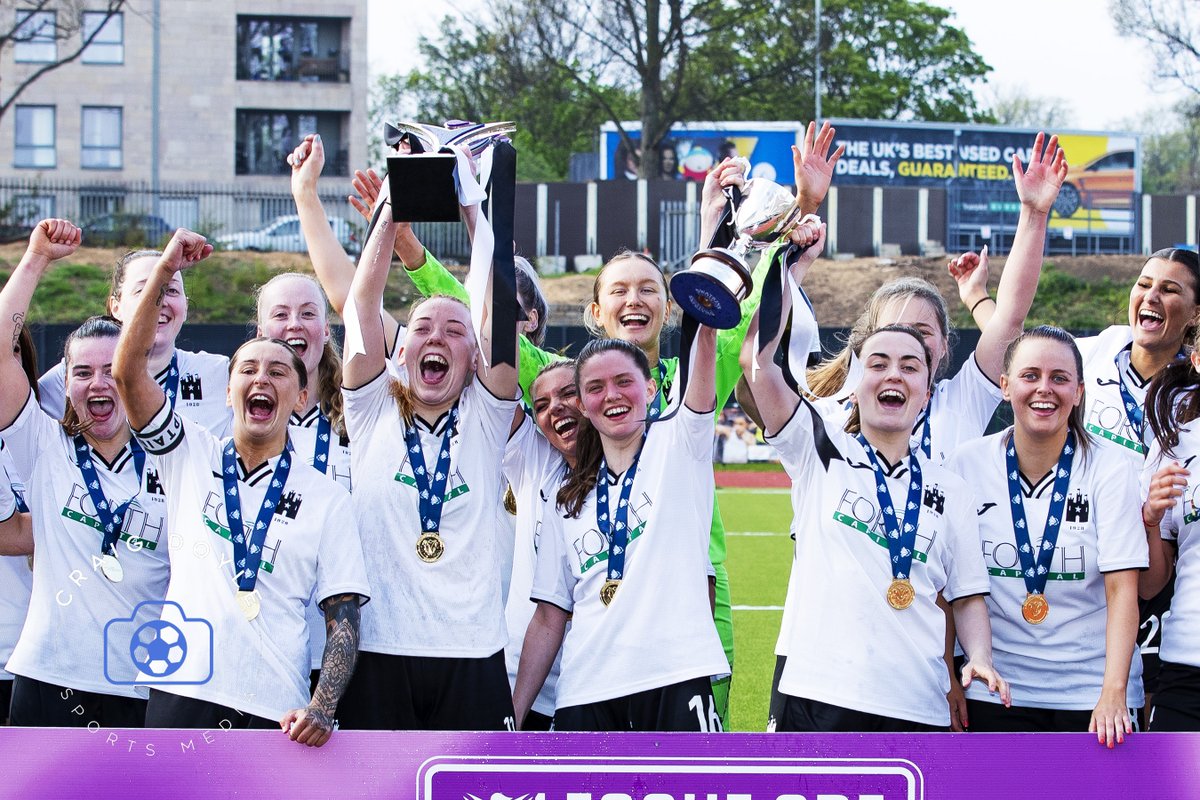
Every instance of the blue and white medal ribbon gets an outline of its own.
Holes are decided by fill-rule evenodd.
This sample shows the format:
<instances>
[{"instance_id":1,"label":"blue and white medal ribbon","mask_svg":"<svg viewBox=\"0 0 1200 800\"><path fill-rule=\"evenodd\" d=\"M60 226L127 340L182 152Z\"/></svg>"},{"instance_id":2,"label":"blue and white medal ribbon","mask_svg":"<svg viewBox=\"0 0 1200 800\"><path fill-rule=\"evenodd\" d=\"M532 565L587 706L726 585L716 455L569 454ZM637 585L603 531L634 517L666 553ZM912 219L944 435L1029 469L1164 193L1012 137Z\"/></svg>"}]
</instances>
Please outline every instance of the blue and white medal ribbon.
<instances>
[{"instance_id":1,"label":"blue and white medal ribbon","mask_svg":"<svg viewBox=\"0 0 1200 800\"><path fill-rule=\"evenodd\" d=\"M1040 546L1035 555L1030 539L1024 507L1019 468L1014 442L1011 438L1006 451L1006 467L1014 534L1027 594L1022 606L1022 615L1029 624L1040 624L1048 616L1048 605L1044 593L1067 500L1073 457L1076 445L1074 433L1070 430L1057 464L1050 505Z\"/></svg>"},{"instance_id":2,"label":"blue and white medal ribbon","mask_svg":"<svg viewBox=\"0 0 1200 800\"><path fill-rule=\"evenodd\" d=\"M451 442L456 432L459 419L459 413L457 404L450 409L432 479L428 474L418 431L414 425L406 427L404 432L409 460L417 490L422 529L416 544L417 555L423 562L430 563L438 561L444 553L445 547L440 535L440 524L446 487L450 472L450 452Z\"/></svg>"},{"instance_id":3,"label":"blue and white medal ribbon","mask_svg":"<svg viewBox=\"0 0 1200 800\"><path fill-rule=\"evenodd\" d=\"M1117 372L1117 381L1125 412L1128 421L1139 442L1144 445L1144 411L1142 405L1137 402L1126 385L1124 378L1124 369L1121 362L1121 355L1131 351L1131 345L1118 352L1114 359Z\"/></svg>"},{"instance_id":4,"label":"blue and white medal ribbon","mask_svg":"<svg viewBox=\"0 0 1200 800\"><path fill-rule=\"evenodd\" d=\"M919 445L922 453L928 459L932 459L931 444L931 408L933 400L932 397L924 412L924 418L922 426L921 439Z\"/></svg>"},{"instance_id":5,"label":"blue and white medal ribbon","mask_svg":"<svg viewBox=\"0 0 1200 800\"><path fill-rule=\"evenodd\" d=\"M130 438L130 448L132 452L137 476L138 489L133 496L119 504L109 502L105 495L93 462L94 455L90 446L82 435L75 435L73 439L78 467L102 529L100 570L109 581L116 583L123 579L123 570L116 556L115 545L119 538L128 508L141 489L146 457L145 451L136 439Z\"/></svg>"},{"instance_id":6,"label":"blue and white medal ribbon","mask_svg":"<svg viewBox=\"0 0 1200 800\"><path fill-rule=\"evenodd\" d=\"M608 490L608 470L606 458L602 456L598 471L596 486L596 509L598 530L609 542L606 580L600 592L600 598L605 607L611 603L624 576L626 551L630 532L628 523L629 505L633 484L648 432L648 425L643 431L641 443L622 481L616 513L610 513Z\"/></svg>"},{"instance_id":7,"label":"blue and white medal ribbon","mask_svg":"<svg viewBox=\"0 0 1200 800\"><path fill-rule=\"evenodd\" d=\"M238 591L237 600L240 608L248 620L253 620L259 614L260 602L255 588L267 534L288 478L291 466L291 447L289 442L280 455L247 541L238 485L237 453L232 438L224 446L222 454L222 477L225 493L224 502L233 551Z\"/></svg>"},{"instance_id":8,"label":"blue and white medal ribbon","mask_svg":"<svg viewBox=\"0 0 1200 800\"><path fill-rule=\"evenodd\" d=\"M887 601L893 609L902 610L910 606L915 598L915 591L911 583L910 575L915 546L920 510L923 481L920 465L916 455L910 451L908 457L909 485L906 504L902 512L898 511L893 504L885 475L872 446L860 432L857 437L868 456L875 474L877 497L885 529L893 579L886 592Z\"/></svg>"},{"instance_id":9,"label":"blue and white medal ribbon","mask_svg":"<svg viewBox=\"0 0 1200 800\"><path fill-rule=\"evenodd\" d=\"M317 430L313 466L323 474L327 474L329 463L329 458L331 435L331 423L327 416L318 408Z\"/></svg>"},{"instance_id":10,"label":"blue and white medal ribbon","mask_svg":"<svg viewBox=\"0 0 1200 800\"><path fill-rule=\"evenodd\" d=\"M173 354L169 364L163 385L163 389L172 410L174 410L179 392L180 375L178 367L178 357L177 351Z\"/></svg>"}]
</instances>

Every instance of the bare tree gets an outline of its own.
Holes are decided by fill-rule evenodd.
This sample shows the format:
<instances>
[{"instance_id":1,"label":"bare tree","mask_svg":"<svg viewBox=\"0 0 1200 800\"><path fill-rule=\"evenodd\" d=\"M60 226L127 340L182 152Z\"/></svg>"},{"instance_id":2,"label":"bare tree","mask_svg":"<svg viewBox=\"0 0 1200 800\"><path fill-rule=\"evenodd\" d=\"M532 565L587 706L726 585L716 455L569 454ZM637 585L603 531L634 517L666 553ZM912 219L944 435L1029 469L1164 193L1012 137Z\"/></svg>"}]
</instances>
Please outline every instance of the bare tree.
<instances>
[{"instance_id":1,"label":"bare tree","mask_svg":"<svg viewBox=\"0 0 1200 800\"><path fill-rule=\"evenodd\" d=\"M691 55L707 39L722 8L720 0L623 0L595 3L584 0L533 0L523 7L533 35L531 43L547 61L554 64L610 115L628 151L654 152L680 116L681 105L705 79L691 64ZM640 142L635 144L603 87L613 87L631 92L639 96ZM639 174L644 177L655 176L658 166L652 158L639 158Z\"/></svg>"},{"instance_id":2,"label":"bare tree","mask_svg":"<svg viewBox=\"0 0 1200 800\"><path fill-rule=\"evenodd\" d=\"M1071 126L1074 114L1069 102L1063 98L1033 94L1024 85L1010 88L997 88L991 92L989 109L997 124L1038 129L1051 131Z\"/></svg>"},{"instance_id":3,"label":"bare tree","mask_svg":"<svg viewBox=\"0 0 1200 800\"><path fill-rule=\"evenodd\" d=\"M124 8L126 0L104 0L100 2L83 0L0 0L0 55L19 44L53 43L55 55L49 60L27 64L14 64L15 77L0 76L0 116L7 112L25 90L47 73L76 60L99 34L107 22ZM83 26L84 11L103 15L91 31L85 34ZM10 82L14 88L6 88Z\"/></svg>"},{"instance_id":4,"label":"bare tree","mask_svg":"<svg viewBox=\"0 0 1200 800\"><path fill-rule=\"evenodd\" d=\"M1155 58L1155 72L1158 77L1178 83L1193 93L1200 94L1200 5L1194 0L1112 0L1110 10L1117 29L1122 36L1141 39L1149 46Z\"/></svg>"}]
</instances>

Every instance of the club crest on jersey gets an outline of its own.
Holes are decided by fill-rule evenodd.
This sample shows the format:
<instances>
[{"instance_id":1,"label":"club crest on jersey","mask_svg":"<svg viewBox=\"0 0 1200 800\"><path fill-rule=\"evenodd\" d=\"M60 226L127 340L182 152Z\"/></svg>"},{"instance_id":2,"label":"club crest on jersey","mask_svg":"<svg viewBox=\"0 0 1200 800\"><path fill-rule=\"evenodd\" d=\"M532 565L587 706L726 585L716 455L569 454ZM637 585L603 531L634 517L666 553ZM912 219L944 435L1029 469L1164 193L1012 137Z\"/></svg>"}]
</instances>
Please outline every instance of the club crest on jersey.
<instances>
[{"instance_id":1,"label":"club crest on jersey","mask_svg":"<svg viewBox=\"0 0 1200 800\"><path fill-rule=\"evenodd\" d=\"M932 486L924 488L922 503L924 507L929 508L939 514L944 514L945 496L937 483Z\"/></svg>"},{"instance_id":2,"label":"club crest on jersey","mask_svg":"<svg viewBox=\"0 0 1200 800\"><path fill-rule=\"evenodd\" d=\"M181 377L179 384L180 399L187 401L199 401L203 400L203 395L202 382L200 376L190 373Z\"/></svg>"},{"instance_id":3,"label":"club crest on jersey","mask_svg":"<svg viewBox=\"0 0 1200 800\"><path fill-rule=\"evenodd\" d=\"M165 491L161 483L158 472L154 468L147 467L145 470L145 491L149 494L165 495Z\"/></svg>"},{"instance_id":4,"label":"club crest on jersey","mask_svg":"<svg viewBox=\"0 0 1200 800\"><path fill-rule=\"evenodd\" d=\"M290 519L295 519L302 502L302 495L294 491L289 491L282 495L278 505L275 510L275 514L285 516Z\"/></svg>"},{"instance_id":5,"label":"club crest on jersey","mask_svg":"<svg viewBox=\"0 0 1200 800\"><path fill-rule=\"evenodd\" d=\"M1087 523L1090 518L1090 501L1087 495L1081 490L1077 490L1074 494L1068 496L1065 509L1064 517L1066 522L1071 523Z\"/></svg>"}]
</instances>

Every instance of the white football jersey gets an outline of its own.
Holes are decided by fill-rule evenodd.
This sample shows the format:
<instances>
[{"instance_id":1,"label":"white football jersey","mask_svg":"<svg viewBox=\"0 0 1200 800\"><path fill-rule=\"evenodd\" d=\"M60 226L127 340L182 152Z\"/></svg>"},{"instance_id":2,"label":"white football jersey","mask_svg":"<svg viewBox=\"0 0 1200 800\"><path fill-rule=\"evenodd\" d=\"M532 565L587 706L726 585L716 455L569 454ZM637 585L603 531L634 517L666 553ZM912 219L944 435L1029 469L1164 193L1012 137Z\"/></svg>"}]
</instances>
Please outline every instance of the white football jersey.
<instances>
[{"instance_id":1,"label":"white football jersey","mask_svg":"<svg viewBox=\"0 0 1200 800\"><path fill-rule=\"evenodd\" d=\"M1074 458L1061 525L1044 593L1050 611L1044 622L1032 626L1022 618L1022 605L1027 595L1015 535L1005 453L1012 429L969 443L955 453L948 465L970 475L978 505L976 511L991 590L987 600L992 627L993 661L998 672L1011 684L1013 706L1090 711L1099 699L1105 665L1106 595L1103 576L1107 572L1148 567L1148 551L1140 514L1141 505L1137 484L1141 458L1125 450L1100 445L1095 438L1085 459L1078 450ZM1031 480L1020 474L1022 500L1031 546L1039 552L1053 495L1055 471ZM1144 704L1141 676L1141 658L1135 646L1127 692L1128 707L1135 708ZM998 702L978 681L966 690L970 699Z\"/></svg>"}]
</instances>

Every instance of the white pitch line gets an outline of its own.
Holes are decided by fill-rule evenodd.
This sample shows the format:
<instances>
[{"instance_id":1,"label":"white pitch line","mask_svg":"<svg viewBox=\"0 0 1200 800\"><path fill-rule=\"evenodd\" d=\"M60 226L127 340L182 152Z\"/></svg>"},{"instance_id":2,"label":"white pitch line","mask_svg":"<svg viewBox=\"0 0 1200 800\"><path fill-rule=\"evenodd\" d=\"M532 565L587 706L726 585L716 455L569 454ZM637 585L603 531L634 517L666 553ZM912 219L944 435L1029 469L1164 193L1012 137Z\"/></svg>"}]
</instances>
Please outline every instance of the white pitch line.
<instances>
[{"instance_id":1,"label":"white pitch line","mask_svg":"<svg viewBox=\"0 0 1200 800\"><path fill-rule=\"evenodd\" d=\"M768 606L736 605L731 606L733 611L782 611L784 607L772 605Z\"/></svg>"}]
</instances>

